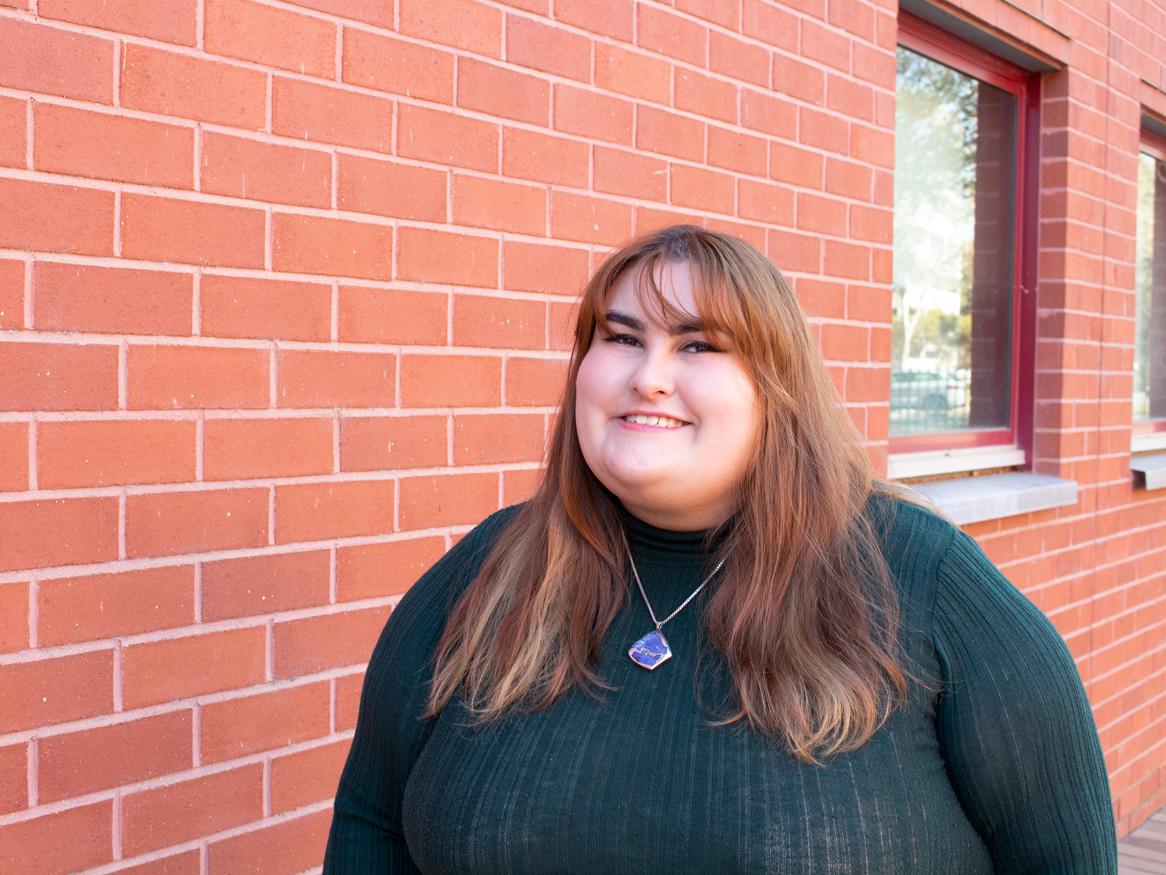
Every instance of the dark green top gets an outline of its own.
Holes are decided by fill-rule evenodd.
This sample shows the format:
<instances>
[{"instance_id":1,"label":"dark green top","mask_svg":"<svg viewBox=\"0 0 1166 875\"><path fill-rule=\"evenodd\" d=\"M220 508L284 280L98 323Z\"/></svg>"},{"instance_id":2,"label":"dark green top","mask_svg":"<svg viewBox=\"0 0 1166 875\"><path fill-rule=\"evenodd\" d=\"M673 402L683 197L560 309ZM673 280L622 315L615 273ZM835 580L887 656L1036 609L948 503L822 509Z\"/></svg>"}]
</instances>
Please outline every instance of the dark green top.
<instances>
[{"instance_id":1,"label":"dark green top","mask_svg":"<svg viewBox=\"0 0 1166 875\"><path fill-rule=\"evenodd\" d=\"M654 626L635 586L603 643L599 672L619 690L605 693L605 703L574 689L548 710L471 730L456 699L436 720L421 721L434 647L451 604L471 581L488 547L515 510L498 511L464 538L400 600L370 658L353 746L341 779L324 867L326 875L418 872L451 875L549 875L553 873L782 873L788 875L924 873L1116 873L1116 839L1106 772L1087 699L1071 656L1047 618L1000 574L971 538L928 510L884 499L874 504L897 511L885 527L884 551L901 594L904 645L917 666L943 682L941 692L916 687L908 701L864 747L814 766L802 764L774 743L740 726L710 728L709 718L721 715L730 679L708 645L696 672L706 591L663 628L675 656L651 673L630 662L626 650ZM701 533L667 533L624 514L635 560L657 616L667 616L703 577Z\"/></svg>"}]
</instances>

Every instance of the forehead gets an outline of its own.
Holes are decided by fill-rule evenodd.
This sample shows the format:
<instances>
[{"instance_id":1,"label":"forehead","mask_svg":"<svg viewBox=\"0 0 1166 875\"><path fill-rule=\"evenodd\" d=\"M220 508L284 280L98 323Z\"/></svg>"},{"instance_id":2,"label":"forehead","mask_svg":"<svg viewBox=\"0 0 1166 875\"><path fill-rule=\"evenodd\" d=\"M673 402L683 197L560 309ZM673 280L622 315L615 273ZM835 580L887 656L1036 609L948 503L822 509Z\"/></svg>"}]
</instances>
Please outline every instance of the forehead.
<instances>
[{"instance_id":1,"label":"forehead","mask_svg":"<svg viewBox=\"0 0 1166 875\"><path fill-rule=\"evenodd\" d=\"M613 285L607 296L606 308L642 317L654 323L665 325L681 321L694 321L700 316L691 269L687 262L670 262L655 265L651 273L641 265L634 266L623 272Z\"/></svg>"}]
</instances>

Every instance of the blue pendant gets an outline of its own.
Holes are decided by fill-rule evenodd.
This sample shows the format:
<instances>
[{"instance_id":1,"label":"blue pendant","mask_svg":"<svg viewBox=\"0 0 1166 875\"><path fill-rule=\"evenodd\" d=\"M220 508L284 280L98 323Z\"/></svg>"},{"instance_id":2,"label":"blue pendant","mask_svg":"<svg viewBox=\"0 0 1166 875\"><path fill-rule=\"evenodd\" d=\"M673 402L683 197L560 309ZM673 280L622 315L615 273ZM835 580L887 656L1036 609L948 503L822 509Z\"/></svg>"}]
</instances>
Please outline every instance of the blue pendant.
<instances>
[{"instance_id":1,"label":"blue pendant","mask_svg":"<svg viewBox=\"0 0 1166 875\"><path fill-rule=\"evenodd\" d=\"M667 641L659 630L653 630L634 643L627 653L633 662L646 669L653 670L672 656L672 652Z\"/></svg>"}]
</instances>

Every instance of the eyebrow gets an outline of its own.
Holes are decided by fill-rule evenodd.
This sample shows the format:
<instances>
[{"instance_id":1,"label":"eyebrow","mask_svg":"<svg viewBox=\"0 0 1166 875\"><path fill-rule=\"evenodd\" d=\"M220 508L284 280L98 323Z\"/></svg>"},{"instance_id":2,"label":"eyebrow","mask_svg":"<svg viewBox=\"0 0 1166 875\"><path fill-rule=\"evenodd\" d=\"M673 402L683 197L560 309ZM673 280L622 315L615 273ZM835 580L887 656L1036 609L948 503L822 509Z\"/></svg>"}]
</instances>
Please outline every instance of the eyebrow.
<instances>
[{"instance_id":1,"label":"eyebrow","mask_svg":"<svg viewBox=\"0 0 1166 875\"><path fill-rule=\"evenodd\" d=\"M610 310L605 313L605 321L625 326L633 330L640 331L646 330L644 322L630 315L614 310ZM693 333L704 333L707 329L699 323L680 323L669 326L669 332L672 336L676 336Z\"/></svg>"}]
</instances>

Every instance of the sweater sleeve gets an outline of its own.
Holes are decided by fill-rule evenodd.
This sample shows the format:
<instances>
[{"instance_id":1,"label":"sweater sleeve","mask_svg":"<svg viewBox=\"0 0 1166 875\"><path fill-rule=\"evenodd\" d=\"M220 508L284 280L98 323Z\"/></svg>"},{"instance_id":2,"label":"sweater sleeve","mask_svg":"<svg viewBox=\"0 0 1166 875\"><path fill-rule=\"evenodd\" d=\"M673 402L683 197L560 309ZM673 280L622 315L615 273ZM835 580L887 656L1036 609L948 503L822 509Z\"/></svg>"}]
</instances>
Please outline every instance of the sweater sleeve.
<instances>
[{"instance_id":1,"label":"sweater sleeve","mask_svg":"<svg viewBox=\"0 0 1166 875\"><path fill-rule=\"evenodd\" d=\"M952 785L966 813L988 846L996 871L1014 873L1060 873L1064 875L1106 875L1117 872L1116 836L1106 769L1090 707L1076 666L1062 638L1041 611L1010 583L969 536L957 531L939 568L932 638L944 678L937 711L937 733Z\"/></svg>"},{"instance_id":2,"label":"sweater sleeve","mask_svg":"<svg viewBox=\"0 0 1166 875\"><path fill-rule=\"evenodd\" d=\"M338 787L323 868L324 875L365 875L369 873L417 873L402 832L402 798L411 769L429 736L433 721L422 718L430 686L433 652L452 605L476 575L495 537L512 515L514 507L497 512L468 534L409 589L391 614L375 646L366 671L354 738Z\"/></svg>"}]
</instances>

